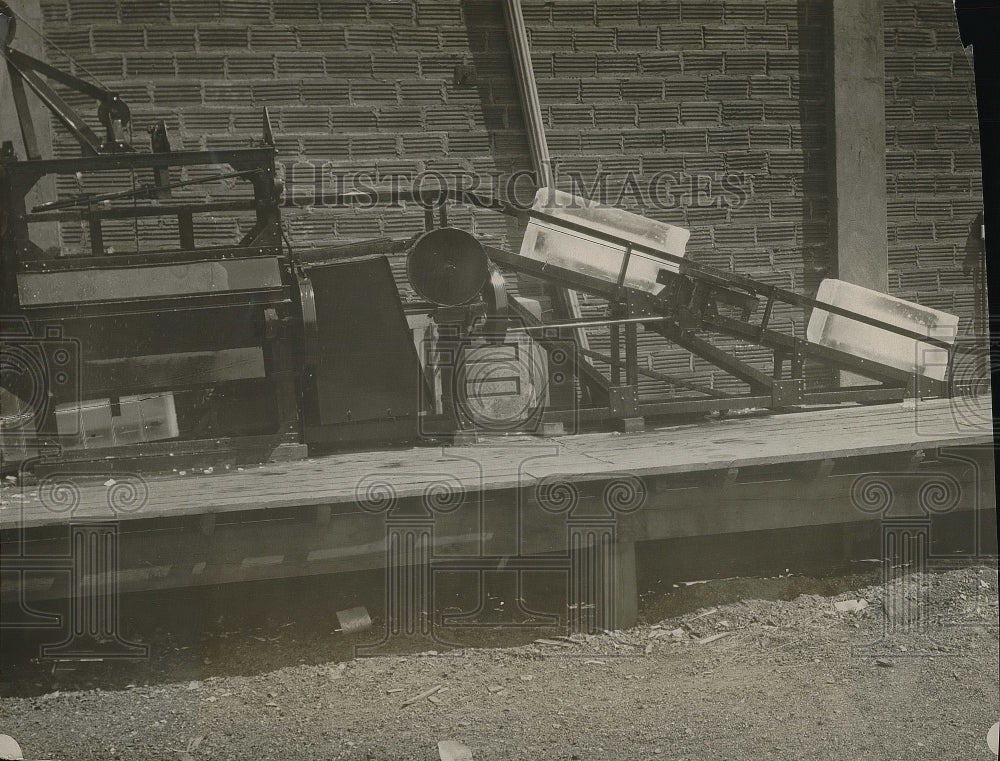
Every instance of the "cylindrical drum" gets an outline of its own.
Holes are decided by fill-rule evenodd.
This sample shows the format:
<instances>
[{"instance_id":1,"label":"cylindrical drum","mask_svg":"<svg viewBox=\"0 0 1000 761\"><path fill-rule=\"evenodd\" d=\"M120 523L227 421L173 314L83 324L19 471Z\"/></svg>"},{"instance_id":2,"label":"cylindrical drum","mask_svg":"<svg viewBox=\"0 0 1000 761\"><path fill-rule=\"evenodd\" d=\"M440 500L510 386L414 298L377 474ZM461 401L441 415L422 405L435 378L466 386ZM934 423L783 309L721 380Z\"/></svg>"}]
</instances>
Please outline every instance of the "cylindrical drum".
<instances>
[{"instance_id":1,"label":"cylindrical drum","mask_svg":"<svg viewBox=\"0 0 1000 761\"><path fill-rule=\"evenodd\" d=\"M408 280L418 295L429 301L442 306L458 306L469 302L479 294L489 278L489 262L483 246L470 233L454 228L445 227L429 231L420 236L408 252L406 265Z\"/></svg>"}]
</instances>

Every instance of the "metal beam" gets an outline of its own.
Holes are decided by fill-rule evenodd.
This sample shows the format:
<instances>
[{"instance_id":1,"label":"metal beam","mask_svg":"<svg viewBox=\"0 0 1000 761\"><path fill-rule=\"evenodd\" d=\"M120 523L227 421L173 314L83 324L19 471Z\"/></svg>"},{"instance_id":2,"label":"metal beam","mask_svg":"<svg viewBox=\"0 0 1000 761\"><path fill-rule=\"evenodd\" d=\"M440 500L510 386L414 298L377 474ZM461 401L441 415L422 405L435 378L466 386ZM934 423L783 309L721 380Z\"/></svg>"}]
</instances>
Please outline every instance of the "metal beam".
<instances>
[{"instance_id":1,"label":"metal beam","mask_svg":"<svg viewBox=\"0 0 1000 761\"><path fill-rule=\"evenodd\" d=\"M530 53L530 45L519 0L504 0L503 7L517 84L524 116L533 166L540 187L551 187L553 183L551 161L548 150L544 125ZM578 320L582 315L578 294L570 289L560 287L555 289L555 293L566 316ZM574 330L575 339L582 349L589 349L589 340L583 327Z\"/></svg>"}]
</instances>

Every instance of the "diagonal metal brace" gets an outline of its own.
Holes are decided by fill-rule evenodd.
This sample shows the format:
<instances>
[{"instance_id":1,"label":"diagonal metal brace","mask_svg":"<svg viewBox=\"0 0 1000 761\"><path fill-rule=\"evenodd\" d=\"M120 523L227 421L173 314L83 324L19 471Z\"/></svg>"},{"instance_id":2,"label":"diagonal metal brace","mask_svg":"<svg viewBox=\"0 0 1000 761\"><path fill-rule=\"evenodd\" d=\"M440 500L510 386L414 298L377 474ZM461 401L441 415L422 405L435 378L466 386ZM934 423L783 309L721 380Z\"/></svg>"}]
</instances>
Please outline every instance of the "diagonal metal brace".
<instances>
[{"instance_id":1,"label":"diagonal metal brace","mask_svg":"<svg viewBox=\"0 0 1000 761\"><path fill-rule=\"evenodd\" d=\"M748 384L752 394L771 394L774 384L774 379L751 365L736 358L689 331L684 331L675 323L661 323L652 323L649 327L677 345L708 361L717 367Z\"/></svg>"}]
</instances>

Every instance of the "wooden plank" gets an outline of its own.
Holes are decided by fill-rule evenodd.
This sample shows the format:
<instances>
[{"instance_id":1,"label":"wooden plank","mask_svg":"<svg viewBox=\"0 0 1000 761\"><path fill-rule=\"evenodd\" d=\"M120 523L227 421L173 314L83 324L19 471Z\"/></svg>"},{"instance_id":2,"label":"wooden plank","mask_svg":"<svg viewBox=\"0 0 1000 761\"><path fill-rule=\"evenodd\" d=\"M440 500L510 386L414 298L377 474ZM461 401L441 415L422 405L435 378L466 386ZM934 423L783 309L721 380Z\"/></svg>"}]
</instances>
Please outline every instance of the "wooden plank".
<instances>
[{"instance_id":1,"label":"wooden plank","mask_svg":"<svg viewBox=\"0 0 1000 761\"><path fill-rule=\"evenodd\" d=\"M637 568L636 545L634 541L620 541L615 544L614 563L614 609L611 621L613 628L625 628L634 626L638 619L639 611L639 600Z\"/></svg>"},{"instance_id":2,"label":"wooden plank","mask_svg":"<svg viewBox=\"0 0 1000 761\"><path fill-rule=\"evenodd\" d=\"M564 456L535 461L534 465L507 473L500 468L491 473L472 472L471 476L455 472L454 463L442 466L445 470L398 474L391 481L401 494L412 494L414 489L433 481L436 476L447 475L452 482L460 483L463 488L479 488L488 482L498 487L515 484L518 473L535 476L560 472L573 472L602 462L606 465L621 461L614 451L595 448L591 454L574 457ZM652 454L660 463L674 459L674 465L681 467L705 466L705 455L711 455L707 464L737 460L748 462L746 458L732 458L733 445L762 447L768 444L766 437L729 436L723 439L715 439L711 447L703 441L692 442L675 439L667 442L653 440L642 447L647 455ZM354 498L360 478L355 474L338 477L338 488L331 488L331 476L321 468L315 468L318 480L284 472L271 476L277 483L251 488L255 498L269 505L277 504L273 498L289 496L287 479L277 477L292 475L296 479L296 499L308 499L317 495L337 497L350 500ZM150 482L151 491L159 491L166 483L170 498L196 497L201 504L225 503L237 495L243 496L247 490L246 479L232 472L224 482L221 477L188 479L186 489L171 481ZM922 447L954 443L951 438L921 437L917 440ZM836 452L845 457L855 451L880 451L880 447L870 444L862 448L837 447ZM872 442L895 450L900 444L898 437L886 442L885 431L881 430L880 440ZM672 451L689 455L683 459L664 458L663 453ZM692 444L698 445L697 453L703 462L692 461ZM774 452L772 444L770 457L784 457L788 448ZM811 460L817 455L831 451L828 446L819 451L813 446ZM823 439L827 444L834 433L825 427ZM961 437L960 442L974 443L975 439ZM902 443L907 444L914 440L904 436ZM630 454L644 454L630 447ZM764 462L759 457L752 462Z\"/></svg>"},{"instance_id":3,"label":"wooden plank","mask_svg":"<svg viewBox=\"0 0 1000 761\"><path fill-rule=\"evenodd\" d=\"M383 483L400 499L419 496L439 481L467 493L488 492L531 486L543 477L558 475L580 481L606 479L622 473L645 476L745 467L795 461L806 462L870 454L992 443L991 431L963 431L954 424L953 400L934 400L913 406L897 405L825 410L759 418L730 419L693 425L668 427L626 437L612 434L587 434L545 441L531 439L495 444L338 454L322 458L202 476L156 476L145 480L150 497L142 510L117 516L124 520L320 505L342 506L356 510L359 497L370 484ZM73 476L80 492L80 506L71 514L49 511L32 488L25 489L23 505L12 499L0 512L0 527L58 525L74 518L115 517L108 507L108 486ZM980 399L983 417L988 420L988 402Z\"/></svg>"},{"instance_id":4,"label":"wooden plank","mask_svg":"<svg viewBox=\"0 0 1000 761\"><path fill-rule=\"evenodd\" d=\"M982 430L964 430L955 424L955 417L949 409L940 409L938 405L925 409L906 408L902 405L879 405L878 407L828 410L806 413L795 413L771 417L732 418L681 428L662 428L647 432L653 436L633 437L620 437L612 444L602 445L601 450L658 446L657 435L671 432L675 439L686 439L685 444L697 447L705 441L706 434L719 433L721 429L729 429L726 434L747 430L757 439L764 438L777 434L782 436L801 435L823 438L832 430L874 431L877 436L887 429L895 432L918 426L920 430L913 430L914 440L926 436L953 435L972 438L991 435L988 425L984 425ZM587 445L580 440L570 446Z\"/></svg>"},{"instance_id":5,"label":"wooden plank","mask_svg":"<svg viewBox=\"0 0 1000 761\"><path fill-rule=\"evenodd\" d=\"M784 447L773 447L765 454L757 456L736 456L731 448L719 446L711 450L701 451L699 459L663 465L662 453L655 449L645 450L642 454L632 451L615 456L605 455L607 463L620 469L625 469L636 475L648 475L709 470L733 467L748 467L795 461L803 462L831 458L890 453L910 450L914 448L932 448L967 445L975 443L988 443L988 441L973 442L966 438L956 437L922 440L916 443L912 439L886 440L872 445L856 446L856 437L851 435L843 437L831 437L814 448L805 450L788 441Z\"/></svg>"},{"instance_id":6,"label":"wooden plank","mask_svg":"<svg viewBox=\"0 0 1000 761\"><path fill-rule=\"evenodd\" d=\"M741 484L740 488L709 496L696 490L689 490L681 501L674 494L661 508L642 512L641 536L649 540L686 537L844 523L879 519L861 511L850 498L851 487L858 480L856 475L831 476L818 484L804 499L800 487L791 481L762 484ZM952 512L966 512L971 515L976 508L975 499L966 499ZM965 481L963 487L980 487L984 485ZM985 489L992 495L992 477ZM974 493L976 488L965 488L966 495Z\"/></svg>"}]
</instances>

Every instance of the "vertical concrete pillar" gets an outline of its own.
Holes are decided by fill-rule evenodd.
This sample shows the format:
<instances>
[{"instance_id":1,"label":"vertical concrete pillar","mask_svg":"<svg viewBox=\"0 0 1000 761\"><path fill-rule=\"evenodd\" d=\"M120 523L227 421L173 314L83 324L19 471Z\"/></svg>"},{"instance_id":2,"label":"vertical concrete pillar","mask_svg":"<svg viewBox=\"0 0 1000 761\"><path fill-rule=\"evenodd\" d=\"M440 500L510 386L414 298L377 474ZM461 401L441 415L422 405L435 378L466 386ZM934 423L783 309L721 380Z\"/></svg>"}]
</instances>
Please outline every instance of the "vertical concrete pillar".
<instances>
[{"instance_id":1,"label":"vertical concrete pillar","mask_svg":"<svg viewBox=\"0 0 1000 761\"><path fill-rule=\"evenodd\" d=\"M888 287L887 221L886 200L884 62L882 0L831 0L831 11L833 122L833 238L837 277L852 283L884 292Z\"/></svg>"}]
</instances>

